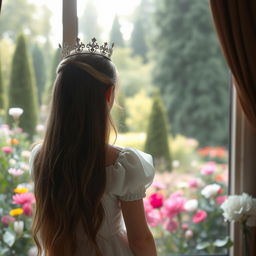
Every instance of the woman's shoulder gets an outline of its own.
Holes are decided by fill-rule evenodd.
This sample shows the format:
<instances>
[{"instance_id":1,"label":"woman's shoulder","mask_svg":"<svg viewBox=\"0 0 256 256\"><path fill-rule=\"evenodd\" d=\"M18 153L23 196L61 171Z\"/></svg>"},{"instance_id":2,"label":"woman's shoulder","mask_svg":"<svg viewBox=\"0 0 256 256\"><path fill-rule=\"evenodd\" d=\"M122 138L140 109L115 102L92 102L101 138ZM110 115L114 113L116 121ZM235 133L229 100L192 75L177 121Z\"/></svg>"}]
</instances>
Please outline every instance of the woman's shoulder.
<instances>
[{"instance_id":1,"label":"woman's shoulder","mask_svg":"<svg viewBox=\"0 0 256 256\"><path fill-rule=\"evenodd\" d=\"M108 174L109 178L109 188L112 193L118 196L123 200L136 200L144 197L146 188L152 183L154 177L155 171L153 164L152 156L142 151L135 148L129 147L122 147L116 159L115 163L107 167Z\"/></svg>"}]
</instances>

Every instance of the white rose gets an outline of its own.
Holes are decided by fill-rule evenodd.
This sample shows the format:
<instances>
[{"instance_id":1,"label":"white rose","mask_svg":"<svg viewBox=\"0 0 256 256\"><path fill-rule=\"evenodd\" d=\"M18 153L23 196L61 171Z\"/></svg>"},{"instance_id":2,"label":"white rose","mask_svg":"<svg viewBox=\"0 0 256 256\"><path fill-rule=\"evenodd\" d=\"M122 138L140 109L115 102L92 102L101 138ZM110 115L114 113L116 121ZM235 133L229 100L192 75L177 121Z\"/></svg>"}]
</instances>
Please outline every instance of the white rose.
<instances>
[{"instance_id":1,"label":"white rose","mask_svg":"<svg viewBox=\"0 0 256 256\"><path fill-rule=\"evenodd\" d=\"M172 163L172 165L175 169L176 168L180 166L180 162L178 160L174 160Z\"/></svg>"},{"instance_id":2,"label":"white rose","mask_svg":"<svg viewBox=\"0 0 256 256\"><path fill-rule=\"evenodd\" d=\"M196 211L198 207L198 200L194 199L190 200L189 200L185 203L184 208L186 211L191 212Z\"/></svg>"},{"instance_id":3,"label":"white rose","mask_svg":"<svg viewBox=\"0 0 256 256\"><path fill-rule=\"evenodd\" d=\"M38 251L36 247L31 247L33 248L30 248L28 252L28 256L37 256Z\"/></svg>"},{"instance_id":4,"label":"white rose","mask_svg":"<svg viewBox=\"0 0 256 256\"><path fill-rule=\"evenodd\" d=\"M240 221L242 222L247 220L250 218L251 220L256 217L256 200L252 198L252 197L245 193L241 194L243 195L233 195L228 197L228 198L221 206L223 213L224 218L228 221Z\"/></svg>"},{"instance_id":5,"label":"white rose","mask_svg":"<svg viewBox=\"0 0 256 256\"><path fill-rule=\"evenodd\" d=\"M192 238L193 236L193 231L191 230L187 230L185 233L185 237L188 239Z\"/></svg>"},{"instance_id":6,"label":"white rose","mask_svg":"<svg viewBox=\"0 0 256 256\"><path fill-rule=\"evenodd\" d=\"M31 154L30 151L24 150L21 152L21 156L28 159L29 158Z\"/></svg>"},{"instance_id":7,"label":"white rose","mask_svg":"<svg viewBox=\"0 0 256 256\"><path fill-rule=\"evenodd\" d=\"M14 230L16 234L21 234L23 232L24 228L24 222L22 221L15 221L14 224Z\"/></svg>"},{"instance_id":8,"label":"white rose","mask_svg":"<svg viewBox=\"0 0 256 256\"><path fill-rule=\"evenodd\" d=\"M201 193L204 197L209 198L212 196L216 195L221 188L221 186L217 184L211 184L209 185L208 185L205 187L204 188L201 192Z\"/></svg>"},{"instance_id":9,"label":"white rose","mask_svg":"<svg viewBox=\"0 0 256 256\"><path fill-rule=\"evenodd\" d=\"M10 108L8 112L10 116L11 115L14 119L18 119L23 113L23 109L21 108Z\"/></svg>"}]
</instances>

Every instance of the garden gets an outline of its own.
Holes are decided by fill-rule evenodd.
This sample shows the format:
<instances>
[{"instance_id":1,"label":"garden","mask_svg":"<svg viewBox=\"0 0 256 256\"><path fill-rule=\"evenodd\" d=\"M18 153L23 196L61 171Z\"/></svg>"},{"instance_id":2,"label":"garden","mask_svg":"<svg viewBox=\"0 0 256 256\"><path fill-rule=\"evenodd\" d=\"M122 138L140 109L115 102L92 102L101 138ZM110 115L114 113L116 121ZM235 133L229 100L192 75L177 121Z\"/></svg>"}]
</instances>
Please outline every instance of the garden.
<instances>
[{"instance_id":1,"label":"garden","mask_svg":"<svg viewBox=\"0 0 256 256\"><path fill-rule=\"evenodd\" d=\"M233 245L228 236L228 229L220 207L228 195L228 73L219 49L212 25L207 1L172 1L171 5L166 1L140 0L130 13L125 14L116 10L117 15L111 16L111 27L105 27L101 20L98 5L86 0L84 6L78 0L79 9L84 10L79 15L79 35L85 43L95 36L100 41L108 40L115 43L113 59L120 75L117 90L117 98L112 113L118 132L117 138L111 136L110 143L118 145L137 148L153 155L156 174L154 182L148 190L144 203L146 218L155 238L159 256L174 255L210 255L227 254L227 248ZM44 4L26 0L10 0L4 3L0 20L0 256L32 256L37 254L30 234L33 212L36 206L33 190L33 184L29 172L29 162L30 152L33 144L43 139L51 93L56 74L56 68L61 58L60 50L56 47L62 39L53 38L53 27L52 20L55 10ZM17 15L10 15L15 11Z\"/></svg>"}]
</instances>

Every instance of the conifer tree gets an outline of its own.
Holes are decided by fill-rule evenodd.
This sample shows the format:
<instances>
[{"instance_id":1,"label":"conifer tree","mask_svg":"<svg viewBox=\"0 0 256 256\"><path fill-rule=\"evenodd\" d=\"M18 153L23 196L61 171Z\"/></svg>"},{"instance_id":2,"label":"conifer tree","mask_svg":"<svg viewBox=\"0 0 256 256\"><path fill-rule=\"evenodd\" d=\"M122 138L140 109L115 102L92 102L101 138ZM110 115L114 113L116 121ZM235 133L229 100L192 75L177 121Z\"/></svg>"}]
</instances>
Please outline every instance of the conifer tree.
<instances>
[{"instance_id":1,"label":"conifer tree","mask_svg":"<svg viewBox=\"0 0 256 256\"><path fill-rule=\"evenodd\" d=\"M147 135L147 136L145 144L145 151L153 156L155 160L160 159L164 159L166 163L167 167L171 168L171 155L169 147L168 138L168 130L167 117L160 97L159 93L155 93L153 100L153 103L149 120Z\"/></svg>"},{"instance_id":2,"label":"conifer tree","mask_svg":"<svg viewBox=\"0 0 256 256\"><path fill-rule=\"evenodd\" d=\"M147 56L148 48L146 42L145 35L145 31L143 25L144 24L142 19L141 19L139 15L136 20L134 26L134 28L132 34L131 39L132 55L135 56L137 55L142 57L144 63L148 62L147 61Z\"/></svg>"},{"instance_id":3,"label":"conifer tree","mask_svg":"<svg viewBox=\"0 0 256 256\"><path fill-rule=\"evenodd\" d=\"M116 15L113 22L112 27L110 34L110 43L114 42L115 46L120 47L124 47L124 41L123 36L121 31L121 27L119 21L118 16Z\"/></svg>"},{"instance_id":4,"label":"conifer tree","mask_svg":"<svg viewBox=\"0 0 256 256\"><path fill-rule=\"evenodd\" d=\"M200 142L200 146L207 146L227 145L228 137L228 72L219 48L219 44L212 23L208 3L207 1L193 1L187 0L179 1L157 0L156 21L157 35L155 39L154 49L156 50L156 67L154 70L154 82L161 90L168 112L168 116L172 126L172 133L177 134L182 134L188 137L196 138Z\"/></svg>"},{"instance_id":5,"label":"conifer tree","mask_svg":"<svg viewBox=\"0 0 256 256\"><path fill-rule=\"evenodd\" d=\"M118 103L119 107L115 108L115 111L114 116L118 126L118 131L122 133L128 132L128 127L126 123L127 115L125 100L124 94L121 90L118 95Z\"/></svg>"},{"instance_id":6,"label":"conifer tree","mask_svg":"<svg viewBox=\"0 0 256 256\"><path fill-rule=\"evenodd\" d=\"M24 111L23 115L20 118L20 127L24 129L24 131L28 133L31 139L34 134L38 119L37 91L34 82L33 74L29 59L27 52L26 44L24 36L20 35L17 40L17 44L13 58L12 62L12 66L10 82L9 89L9 108L18 107L23 109ZM9 123L11 123L11 117L9 117Z\"/></svg>"},{"instance_id":7,"label":"conifer tree","mask_svg":"<svg viewBox=\"0 0 256 256\"><path fill-rule=\"evenodd\" d=\"M39 105L43 104L42 103L42 95L44 90L46 79L45 65L44 58L42 52L38 46L36 45L35 45L32 52L33 64L35 73L36 85L37 85L38 99Z\"/></svg>"}]
</instances>

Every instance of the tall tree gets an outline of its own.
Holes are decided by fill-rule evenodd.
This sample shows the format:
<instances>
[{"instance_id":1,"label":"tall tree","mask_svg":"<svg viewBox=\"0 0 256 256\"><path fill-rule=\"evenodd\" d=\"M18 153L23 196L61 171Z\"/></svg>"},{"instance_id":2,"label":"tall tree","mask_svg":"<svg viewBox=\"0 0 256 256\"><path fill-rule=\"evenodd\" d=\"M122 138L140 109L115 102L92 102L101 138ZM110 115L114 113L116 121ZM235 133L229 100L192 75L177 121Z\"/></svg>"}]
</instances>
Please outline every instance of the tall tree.
<instances>
[{"instance_id":1,"label":"tall tree","mask_svg":"<svg viewBox=\"0 0 256 256\"><path fill-rule=\"evenodd\" d=\"M12 68L10 81L9 92L9 108L15 107L19 107L23 109L25 113L21 116L20 123L20 127L24 129L24 131L28 133L31 139L35 132L35 128L37 124L38 118L38 111L37 96L36 87L34 83L33 74L29 60L27 52L25 39L23 35L20 35L18 38L16 47L12 62ZM10 123L10 117L9 120Z\"/></svg>"},{"instance_id":2,"label":"tall tree","mask_svg":"<svg viewBox=\"0 0 256 256\"><path fill-rule=\"evenodd\" d=\"M153 103L149 120L147 135L146 141L145 144L145 151L151 154L152 154L155 159L155 160L160 159L164 159L166 163L167 167L171 168L171 156L168 141L168 130L167 117L160 97L159 93L155 93L153 100Z\"/></svg>"},{"instance_id":3,"label":"tall tree","mask_svg":"<svg viewBox=\"0 0 256 256\"><path fill-rule=\"evenodd\" d=\"M118 16L116 15L113 22L112 27L110 34L110 40L111 44L113 41L115 44L115 46L120 47L124 47L124 41L123 36L121 31L121 27L119 21Z\"/></svg>"},{"instance_id":4,"label":"tall tree","mask_svg":"<svg viewBox=\"0 0 256 256\"><path fill-rule=\"evenodd\" d=\"M40 7L28 0L7 0L3 5L3 9L0 18L0 36L7 35L15 42L16 35L25 31L30 33L30 40L34 37L39 35L41 36L48 37L51 26L50 25L50 20L49 18L51 14L48 8L44 5L40 6Z\"/></svg>"},{"instance_id":5,"label":"tall tree","mask_svg":"<svg viewBox=\"0 0 256 256\"><path fill-rule=\"evenodd\" d=\"M52 92L53 87L55 79L56 79L56 70L58 65L61 60L61 53L59 48L57 48L54 53L52 59L51 68L49 78L49 82L48 80L47 86L44 91L43 100L44 103L47 104L49 103L51 98Z\"/></svg>"},{"instance_id":6,"label":"tall tree","mask_svg":"<svg viewBox=\"0 0 256 256\"><path fill-rule=\"evenodd\" d=\"M147 61L147 55L148 49L146 41L145 34L144 23L142 19L141 19L139 15L136 19L134 26L134 27L131 38L132 55L134 56L138 55L141 56L145 64Z\"/></svg>"},{"instance_id":7,"label":"tall tree","mask_svg":"<svg viewBox=\"0 0 256 256\"><path fill-rule=\"evenodd\" d=\"M228 137L228 72L224 61L220 52L217 40L212 24L207 1L198 1L182 0L178 1L160 0L157 1L156 24L159 32L155 41L156 57L156 65L154 75L155 84L160 87L163 96L168 109L168 113L174 134L180 133L189 137L197 138L202 146L207 145L227 145Z\"/></svg>"},{"instance_id":8,"label":"tall tree","mask_svg":"<svg viewBox=\"0 0 256 256\"><path fill-rule=\"evenodd\" d=\"M36 85L37 86L38 98L39 105L43 104L42 103L42 97L46 81L46 77L45 66L44 58L41 49L37 46L39 45L34 45L34 47L32 53L33 64L35 73Z\"/></svg>"},{"instance_id":9,"label":"tall tree","mask_svg":"<svg viewBox=\"0 0 256 256\"><path fill-rule=\"evenodd\" d=\"M100 39L101 35L101 31L100 27L98 23L98 17L97 10L93 2L94 1L88 1L85 7L85 8L84 12L82 16L79 20L79 25L80 31L83 35L85 40L88 41L89 41L94 37L96 37L96 39Z\"/></svg>"},{"instance_id":10,"label":"tall tree","mask_svg":"<svg viewBox=\"0 0 256 256\"><path fill-rule=\"evenodd\" d=\"M148 45L151 39L151 33L153 26L153 18L152 20L154 7L152 0L142 0L136 11L135 15L134 26L131 36L131 41L132 55L134 56L138 55L142 57L144 63L147 62Z\"/></svg>"}]
</instances>

